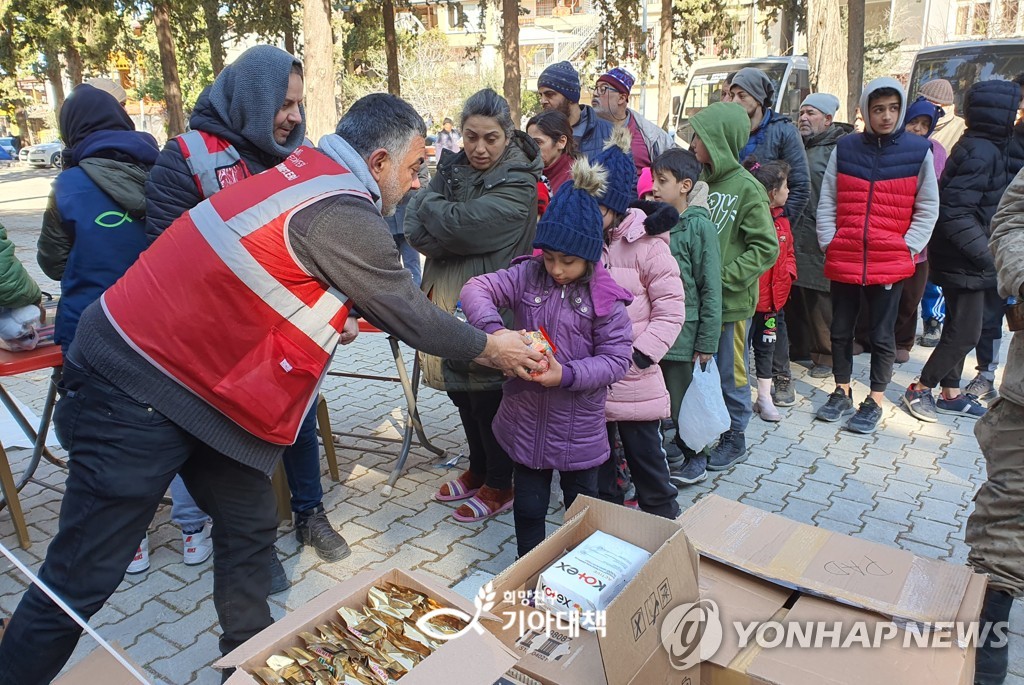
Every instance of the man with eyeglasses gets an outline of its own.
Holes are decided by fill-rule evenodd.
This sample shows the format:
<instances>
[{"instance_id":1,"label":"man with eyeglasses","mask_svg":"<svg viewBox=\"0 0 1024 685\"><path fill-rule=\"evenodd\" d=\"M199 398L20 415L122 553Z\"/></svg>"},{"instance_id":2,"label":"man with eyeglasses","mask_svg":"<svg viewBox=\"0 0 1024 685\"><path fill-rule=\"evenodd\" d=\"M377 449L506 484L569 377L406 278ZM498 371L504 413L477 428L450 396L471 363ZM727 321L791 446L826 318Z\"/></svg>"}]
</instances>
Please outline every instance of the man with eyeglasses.
<instances>
[{"instance_id":1,"label":"man with eyeglasses","mask_svg":"<svg viewBox=\"0 0 1024 685\"><path fill-rule=\"evenodd\" d=\"M626 126L632 134L632 156L638 173L651 166L653 160L666 150L676 145L673 136L628 107L630 92L635 80L632 74L624 69L617 67L600 76L593 91L592 105L595 112L603 119L609 121L615 126Z\"/></svg>"},{"instance_id":2,"label":"man with eyeglasses","mask_svg":"<svg viewBox=\"0 0 1024 685\"><path fill-rule=\"evenodd\" d=\"M586 157L590 158L600 153L613 130L612 124L600 118L590 105L579 104L581 88L579 74L567 60L551 65L544 70L538 80L538 92L542 109L560 111L567 117L572 128L577 150Z\"/></svg>"}]
</instances>

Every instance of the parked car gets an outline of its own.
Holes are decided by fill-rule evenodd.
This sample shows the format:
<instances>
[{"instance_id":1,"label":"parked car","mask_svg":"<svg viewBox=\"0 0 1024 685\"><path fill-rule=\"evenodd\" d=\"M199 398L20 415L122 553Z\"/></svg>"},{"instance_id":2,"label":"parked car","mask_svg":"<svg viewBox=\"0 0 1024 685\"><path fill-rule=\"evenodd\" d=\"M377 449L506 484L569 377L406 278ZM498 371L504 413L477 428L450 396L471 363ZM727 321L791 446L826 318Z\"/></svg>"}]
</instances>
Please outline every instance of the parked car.
<instances>
[{"instance_id":1,"label":"parked car","mask_svg":"<svg viewBox=\"0 0 1024 685\"><path fill-rule=\"evenodd\" d=\"M775 100L772 107L774 111L795 120L801 103L810 92L808 62L806 56L790 57L770 57L728 60L700 60L692 69L684 95L673 97L670 127L666 130L674 131L679 139L687 145L692 137L692 129L687 122L693 114L721 100L721 89L731 75L743 68L752 67L762 70L771 81L775 89Z\"/></svg>"},{"instance_id":2,"label":"parked car","mask_svg":"<svg viewBox=\"0 0 1024 685\"><path fill-rule=\"evenodd\" d=\"M61 142L52 142L33 146L28 149L28 155L27 160L29 164L38 167L46 167L61 168L61 152L64 146Z\"/></svg>"},{"instance_id":3,"label":"parked car","mask_svg":"<svg viewBox=\"0 0 1024 685\"><path fill-rule=\"evenodd\" d=\"M908 91L912 96L917 93L922 84L935 79L946 79L952 84L957 112L963 113L963 99L970 86L979 81L999 79L1010 80L1024 71L1024 40L1020 39L963 42L925 48L919 51L914 60Z\"/></svg>"},{"instance_id":4,"label":"parked car","mask_svg":"<svg viewBox=\"0 0 1024 685\"><path fill-rule=\"evenodd\" d=\"M0 137L0 148L8 154L13 159L17 159L17 153L13 144L13 138L9 136L4 137Z\"/></svg>"},{"instance_id":5,"label":"parked car","mask_svg":"<svg viewBox=\"0 0 1024 685\"><path fill-rule=\"evenodd\" d=\"M21 162L27 163L28 159L29 151L29 147L23 147L19 150L18 157L18 161Z\"/></svg>"}]
</instances>

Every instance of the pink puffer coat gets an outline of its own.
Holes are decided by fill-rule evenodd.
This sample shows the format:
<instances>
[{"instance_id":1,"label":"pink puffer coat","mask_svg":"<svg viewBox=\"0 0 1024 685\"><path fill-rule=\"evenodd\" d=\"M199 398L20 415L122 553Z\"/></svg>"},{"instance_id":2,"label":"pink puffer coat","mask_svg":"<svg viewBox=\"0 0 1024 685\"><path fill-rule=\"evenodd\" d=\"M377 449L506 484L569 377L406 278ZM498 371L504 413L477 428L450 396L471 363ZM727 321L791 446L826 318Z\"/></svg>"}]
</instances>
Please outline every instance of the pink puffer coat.
<instances>
[{"instance_id":1,"label":"pink puffer coat","mask_svg":"<svg viewBox=\"0 0 1024 685\"><path fill-rule=\"evenodd\" d=\"M649 217L639 209L630 209L619 226L612 230L611 243L604 248L603 263L615 281L633 294L633 302L626 308L632 323L633 347L654 362L647 369L641 369L633 362L626 377L610 387L606 407L606 420L611 421L649 421L668 417L670 413L669 395L658 363L677 339L685 319L684 293L678 263L669 250L669 231L678 220L678 212L662 203Z\"/></svg>"}]
</instances>

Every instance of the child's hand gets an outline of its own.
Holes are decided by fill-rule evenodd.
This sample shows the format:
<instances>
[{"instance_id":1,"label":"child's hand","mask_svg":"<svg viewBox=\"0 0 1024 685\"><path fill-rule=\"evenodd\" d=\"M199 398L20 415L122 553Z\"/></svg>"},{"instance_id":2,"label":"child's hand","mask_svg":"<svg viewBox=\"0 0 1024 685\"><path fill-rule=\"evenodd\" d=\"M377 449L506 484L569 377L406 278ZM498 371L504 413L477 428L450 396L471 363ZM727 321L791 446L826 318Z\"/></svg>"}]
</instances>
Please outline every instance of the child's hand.
<instances>
[{"instance_id":1,"label":"child's hand","mask_svg":"<svg viewBox=\"0 0 1024 685\"><path fill-rule=\"evenodd\" d=\"M693 362L695 365L699 363L702 370L706 369L707 363L712 360L714 354L707 354L695 352Z\"/></svg>"},{"instance_id":2,"label":"child's hand","mask_svg":"<svg viewBox=\"0 0 1024 685\"><path fill-rule=\"evenodd\" d=\"M545 387L556 387L560 386L562 379L562 367L555 358L553 352L549 349L544 353L549 365L548 370L538 375L533 376L532 380L539 383Z\"/></svg>"}]
</instances>

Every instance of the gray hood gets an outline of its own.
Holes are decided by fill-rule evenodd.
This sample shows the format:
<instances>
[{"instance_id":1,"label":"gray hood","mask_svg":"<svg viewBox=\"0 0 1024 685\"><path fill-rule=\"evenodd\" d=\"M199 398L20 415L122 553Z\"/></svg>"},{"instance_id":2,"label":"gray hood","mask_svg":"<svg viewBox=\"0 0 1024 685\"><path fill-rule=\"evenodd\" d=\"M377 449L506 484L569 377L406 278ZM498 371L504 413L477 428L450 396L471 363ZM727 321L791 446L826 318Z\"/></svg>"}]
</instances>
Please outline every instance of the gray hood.
<instances>
[{"instance_id":1,"label":"gray hood","mask_svg":"<svg viewBox=\"0 0 1024 685\"><path fill-rule=\"evenodd\" d=\"M903 86L895 79L888 77L880 77L867 84L861 96L860 103L860 108L865 126L865 132L875 135L872 129L871 130L868 104L871 94L882 88L894 88L900 95L901 104L899 117L895 127L893 133L899 133L902 129L907 107L907 99Z\"/></svg>"}]
</instances>

